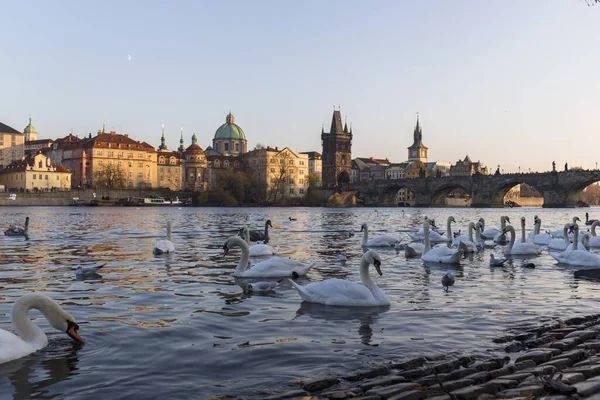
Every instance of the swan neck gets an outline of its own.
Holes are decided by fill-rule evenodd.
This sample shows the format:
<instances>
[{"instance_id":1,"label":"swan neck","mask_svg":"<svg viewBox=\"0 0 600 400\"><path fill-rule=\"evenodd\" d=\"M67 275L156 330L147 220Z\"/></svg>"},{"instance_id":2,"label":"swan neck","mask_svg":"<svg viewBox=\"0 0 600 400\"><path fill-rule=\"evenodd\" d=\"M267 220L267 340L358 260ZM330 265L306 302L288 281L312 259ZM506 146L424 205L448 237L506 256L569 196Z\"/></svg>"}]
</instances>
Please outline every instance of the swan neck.
<instances>
[{"instance_id":1,"label":"swan neck","mask_svg":"<svg viewBox=\"0 0 600 400\"><path fill-rule=\"evenodd\" d=\"M364 225L363 233L363 237L362 244L363 246L367 246L366 245L368 241L368 229L367 225Z\"/></svg>"},{"instance_id":2,"label":"swan neck","mask_svg":"<svg viewBox=\"0 0 600 400\"><path fill-rule=\"evenodd\" d=\"M577 226L576 226L574 230L573 251L578 249L578 244L579 230Z\"/></svg>"},{"instance_id":3,"label":"swan neck","mask_svg":"<svg viewBox=\"0 0 600 400\"><path fill-rule=\"evenodd\" d=\"M570 243L568 234L568 230L570 226L570 224L565 224L565 226L563 228L563 237L568 246Z\"/></svg>"},{"instance_id":4,"label":"swan neck","mask_svg":"<svg viewBox=\"0 0 600 400\"><path fill-rule=\"evenodd\" d=\"M485 230L485 220L484 218L480 218L481 228L483 230Z\"/></svg>"},{"instance_id":5,"label":"swan neck","mask_svg":"<svg viewBox=\"0 0 600 400\"><path fill-rule=\"evenodd\" d=\"M536 235L540 234L541 226L541 220L538 219L535 224L534 233Z\"/></svg>"},{"instance_id":6,"label":"swan neck","mask_svg":"<svg viewBox=\"0 0 600 400\"><path fill-rule=\"evenodd\" d=\"M481 232L482 226L478 225L476 225L475 228L475 237L477 242L481 242L482 241L481 236Z\"/></svg>"},{"instance_id":7,"label":"swan neck","mask_svg":"<svg viewBox=\"0 0 600 400\"><path fill-rule=\"evenodd\" d=\"M521 225L521 234L522 232L521 242L524 243L526 242L526 232L525 225L523 222Z\"/></svg>"},{"instance_id":8,"label":"swan neck","mask_svg":"<svg viewBox=\"0 0 600 400\"><path fill-rule=\"evenodd\" d=\"M597 221L593 223L591 227L591 234L594 238L595 237L597 236L596 231L596 227L598 226L599 222Z\"/></svg>"},{"instance_id":9,"label":"swan neck","mask_svg":"<svg viewBox=\"0 0 600 400\"><path fill-rule=\"evenodd\" d=\"M36 349L41 349L47 345L47 338L43 330L33 323L28 316L28 311L33 308L39 310L49 322L53 325L58 322L57 320L60 316L62 309L55 302L44 296L36 294L26 294L17 300L12 307L11 316L11 322L18 336L26 342Z\"/></svg>"},{"instance_id":10,"label":"swan neck","mask_svg":"<svg viewBox=\"0 0 600 400\"><path fill-rule=\"evenodd\" d=\"M169 241L171 241L171 223L170 220L167 224L167 234L166 239Z\"/></svg>"},{"instance_id":11,"label":"swan neck","mask_svg":"<svg viewBox=\"0 0 600 400\"><path fill-rule=\"evenodd\" d=\"M249 247L247 243L242 239L237 236L234 240L234 245L240 247L242 254L240 260L236 269L236 274L242 274L246 271L248 267L249 257Z\"/></svg>"},{"instance_id":12,"label":"swan neck","mask_svg":"<svg viewBox=\"0 0 600 400\"><path fill-rule=\"evenodd\" d=\"M429 224L426 220L423 225L424 235L424 240L425 244L424 253L426 253L431 250L430 240L429 233Z\"/></svg>"},{"instance_id":13,"label":"swan neck","mask_svg":"<svg viewBox=\"0 0 600 400\"><path fill-rule=\"evenodd\" d=\"M506 226L506 221L505 216L501 216L500 220L501 222L501 232Z\"/></svg>"},{"instance_id":14,"label":"swan neck","mask_svg":"<svg viewBox=\"0 0 600 400\"><path fill-rule=\"evenodd\" d=\"M473 233L474 223L472 222L470 222L468 226L468 233L469 241L473 242Z\"/></svg>"},{"instance_id":15,"label":"swan neck","mask_svg":"<svg viewBox=\"0 0 600 400\"><path fill-rule=\"evenodd\" d=\"M250 240L249 229L247 228L246 227L243 231L244 239L247 244L250 245Z\"/></svg>"},{"instance_id":16,"label":"swan neck","mask_svg":"<svg viewBox=\"0 0 600 400\"><path fill-rule=\"evenodd\" d=\"M361 259L360 268L360 278L363 285L373 292L374 288L378 287L377 286L372 280L369 273L369 268L370 264L364 257Z\"/></svg>"},{"instance_id":17,"label":"swan neck","mask_svg":"<svg viewBox=\"0 0 600 400\"><path fill-rule=\"evenodd\" d=\"M452 236L453 238L451 227L451 222L452 222L450 218L448 218L447 223L447 230L446 235L447 233L447 239L450 243L452 240Z\"/></svg>"},{"instance_id":18,"label":"swan neck","mask_svg":"<svg viewBox=\"0 0 600 400\"><path fill-rule=\"evenodd\" d=\"M509 231L510 235L510 241L508 247L509 250L512 250L513 246L514 246L516 233L513 227L510 227Z\"/></svg>"}]
</instances>

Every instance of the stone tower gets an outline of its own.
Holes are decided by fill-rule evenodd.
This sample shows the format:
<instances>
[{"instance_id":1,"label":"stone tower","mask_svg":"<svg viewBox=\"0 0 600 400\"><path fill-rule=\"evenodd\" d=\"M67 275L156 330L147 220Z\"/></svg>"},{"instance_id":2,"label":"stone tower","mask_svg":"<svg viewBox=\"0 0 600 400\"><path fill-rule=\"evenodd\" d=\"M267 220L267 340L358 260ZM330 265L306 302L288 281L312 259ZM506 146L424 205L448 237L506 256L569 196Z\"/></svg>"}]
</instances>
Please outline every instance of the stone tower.
<instances>
[{"instance_id":1,"label":"stone tower","mask_svg":"<svg viewBox=\"0 0 600 400\"><path fill-rule=\"evenodd\" d=\"M347 124L342 128L341 111L334 109L330 132L325 134L323 127L321 132L322 146L322 183L324 187L332 187L342 183L349 183L351 174L351 150L353 133L351 128L349 131Z\"/></svg>"},{"instance_id":2,"label":"stone tower","mask_svg":"<svg viewBox=\"0 0 600 400\"><path fill-rule=\"evenodd\" d=\"M408 149L408 161L414 161L427 162L427 152L428 148L422 143L422 131L419 122L419 118L417 114L417 120L416 125L414 129L414 140L412 145Z\"/></svg>"}]
</instances>

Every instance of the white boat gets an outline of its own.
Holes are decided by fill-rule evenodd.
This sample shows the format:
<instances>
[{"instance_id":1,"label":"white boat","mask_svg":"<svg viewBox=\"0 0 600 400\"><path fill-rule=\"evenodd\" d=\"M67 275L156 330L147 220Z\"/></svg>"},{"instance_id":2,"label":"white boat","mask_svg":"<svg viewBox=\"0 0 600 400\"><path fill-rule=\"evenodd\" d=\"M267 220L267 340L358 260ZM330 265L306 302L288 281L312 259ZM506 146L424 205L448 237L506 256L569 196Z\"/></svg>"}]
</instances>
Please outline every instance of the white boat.
<instances>
[{"instance_id":1,"label":"white boat","mask_svg":"<svg viewBox=\"0 0 600 400\"><path fill-rule=\"evenodd\" d=\"M163 197L155 196L145 198L141 197L129 197L126 205L131 206L167 206L176 205L180 206L183 204L177 197L174 199L166 199Z\"/></svg>"}]
</instances>

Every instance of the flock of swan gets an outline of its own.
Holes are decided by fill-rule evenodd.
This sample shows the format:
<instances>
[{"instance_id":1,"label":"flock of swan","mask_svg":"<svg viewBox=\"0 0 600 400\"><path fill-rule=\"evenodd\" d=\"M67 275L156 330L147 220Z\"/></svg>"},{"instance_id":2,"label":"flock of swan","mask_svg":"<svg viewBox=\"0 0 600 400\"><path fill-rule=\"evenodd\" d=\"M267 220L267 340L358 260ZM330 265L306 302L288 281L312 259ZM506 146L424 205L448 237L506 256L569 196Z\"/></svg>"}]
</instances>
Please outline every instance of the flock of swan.
<instances>
[{"instance_id":1,"label":"flock of swan","mask_svg":"<svg viewBox=\"0 0 600 400\"><path fill-rule=\"evenodd\" d=\"M386 295L371 278L368 268L372 265L379 276L383 275L381 268L382 259L374 248L393 248L404 253L407 258L420 257L424 262L454 265L460 264L463 255L480 251L498 245L504 245L504 256L537 256L542 253L542 246L546 246L551 256L560 263L577 266L600 267L600 257L588 251L585 247L600 247L600 237L595 234L599 221L589 219L586 212L586 225L591 225L590 233L579 235L578 216L565 225L561 231L541 232L541 219L535 216L533 233L525 234L525 217L521 218L521 238L517 240L515 230L507 216L500 217L500 228L485 228L484 218L468 223L468 235L452 232L452 223L457 223L454 217L448 216L445 234L437 231L435 220L425 217L421 230L409 234L413 242L402 245L400 240L390 235L380 235L369 238L368 223L361 225L363 254L360 261L360 283L344 279L329 279L304 285L297 284L293 279L306 275L315 264L307 263L276 255L280 248L269 246L271 221L267 219L263 230L250 230L245 226L241 228L238 235L227 238L223 246L223 256L227 255L230 249L239 248L241 252L238 264L233 273L236 278L264 278L277 280L246 283L243 287L245 292L266 292L275 290L283 279L288 279L303 301L333 306L360 307L389 306L390 302ZM48 341L44 332L28 318L29 309L37 309L44 315L52 327L69 335L73 340L84 342L78 332L79 326L73 317L47 296L35 293L23 295L12 305L11 322L16 335L0 328L0 364L26 356L46 346ZM176 250L171 240L171 222L167 221L166 238L157 242L153 249L155 255L170 254ZM28 239L29 216L24 227L12 226L5 231L6 236L22 236ZM83 275L96 273L105 264L78 268L75 273ZM442 284L446 290L455 283L455 278L450 270L442 276ZM490 267L501 267L507 259L497 259L490 253ZM343 264L347 261L346 256L341 252L336 259ZM260 257L252 263L251 258Z\"/></svg>"}]
</instances>

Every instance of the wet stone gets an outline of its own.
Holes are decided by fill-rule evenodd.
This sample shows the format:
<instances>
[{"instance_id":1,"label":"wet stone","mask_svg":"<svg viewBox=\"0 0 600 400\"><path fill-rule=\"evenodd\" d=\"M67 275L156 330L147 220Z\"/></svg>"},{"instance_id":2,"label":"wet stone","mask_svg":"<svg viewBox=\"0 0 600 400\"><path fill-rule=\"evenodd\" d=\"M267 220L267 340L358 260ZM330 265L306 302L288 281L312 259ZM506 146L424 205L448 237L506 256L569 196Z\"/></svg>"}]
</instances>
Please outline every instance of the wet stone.
<instances>
[{"instance_id":1,"label":"wet stone","mask_svg":"<svg viewBox=\"0 0 600 400\"><path fill-rule=\"evenodd\" d=\"M531 360L525 360L523 361L517 362L513 365L515 366L517 371L521 371L527 369L535 368L537 365L537 363Z\"/></svg>"},{"instance_id":2,"label":"wet stone","mask_svg":"<svg viewBox=\"0 0 600 400\"><path fill-rule=\"evenodd\" d=\"M494 379L482 385L486 390L489 393L495 394L503 390L509 389L517 387L518 383L517 381L503 379L499 378L500 379Z\"/></svg>"},{"instance_id":3,"label":"wet stone","mask_svg":"<svg viewBox=\"0 0 600 400\"><path fill-rule=\"evenodd\" d=\"M504 348L505 352L510 353L515 353L520 351L526 348L525 344L524 344L521 342L514 342L508 345Z\"/></svg>"},{"instance_id":4,"label":"wet stone","mask_svg":"<svg viewBox=\"0 0 600 400\"><path fill-rule=\"evenodd\" d=\"M537 363L537 364L545 362L551 359L552 358L552 354L548 352L539 350L535 351L532 351L524 354L516 359L515 362L517 363L521 361L527 360L531 360Z\"/></svg>"},{"instance_id":5,"label":"wet stone","mask_svg":"<svg viewBox=\"0 0 600 400\"><path fill-rule=\"evenodd\" d=\"M310 392L319 391L330 387L340 382L340 380L336 378L314 378L316 379L307 380L303 385L303 389Z\"/></svg>"},{"instance_id":6,"label":"wet stone","mask_svg":"<svg viewBox=\"0 0 600 400\"><path fill-rule=\"evenodd\" d=\"M380 400L382 399L378 396L374 396L374 395L372 396L366 396L356 397L352 399L354 400Z\"/></svg>"},{"instance_id":7,"label":"wet stone","mask_svg":"<svg viewBox=\"0 0 600 400\"><path fill-rule=\"evenodd\" d=\"M489 372L485 371L481 372L480 372L466 376L465 379L469 379L474 381L477 384L490 380L490 376Z\"/></svg>"},{"instance_id":8,"label":"wet stone","mask_svg":"<svg viewBox=\"0 0 600 400\"><path fill-rule=\"evenodd\" d=\"M496 343L500 344L510 342L514 340L514 337L512 336L504 336L502 337L493 339L493 342Z\"/></svg>"},{"instance_id":9,"label":"wet stone","mask_svg":"<svg viewBox=\"0 0 600 400\"><path fill-rule=\"evenodd\" d=\"M553 366L558 370L562 370L571 366L574 364L573 360L572 360L568 358L561 358L557 359L554 359L547 362L539 365L539 367L552 366Z\"/></svg>"},{"instance_id":10,"label":"wet stone","mask_svg":"<svg viewBox=\"0 0 600 400\"><path fill-rule=\"evenodd\" d=\"M445 390L451 392L458 389L468 386L473 385L477 382L471 379L461 379L459 380L450 381L444 382L442 383ZM430 387L430 389L435 390L442 390L440 386L439 385L435 385L435 386Z\"/></svg>"},{"instance_id":11,"label":"wet stone","mask_svg":"<svg viewBox=\"0 0 600 400\"><path fill-rule=\"evenodd\" d=\"M406 378L396 375L398 376L394 376L383 378L377 378L366 381L360 385L360 389L365 392L373 388L380 386L387 386L392 385L398 383L407 382Z\"/></svg>"},{"instance_id":12,"label":"wet stone","mask_svg":"<svg viewBox=\"0 0 600 400\"><path fill-rule=\"evenodd\" d=\"M531 369L524 370L521 372L528 372L533 374L536 376L549 375L554 374L557 370L557 368L553 366L549 365L545 366L539 366L535 368Z\"/></svg>"},{"instance_id":13,"label":"wet stone","mask_svg":"<svg viewBox=\"0 0 600 400\"><path fill-rule=\"evenodd\" d=\"M328 399L336 400L339 399L341 400L350 398L354 398L358 395L358 391L346 390L339 390L337 391L333 391L329 392L321 393L320 397L325 397Z\"/></svg>"},{"instance_id":14,"label":"wet stone","mask_svg":"<svg viewBox=\"0 0 600 400\"><path fill-rule=\"evenodd\" d=\"M370 390L365 394L370 395L375 395L379 396L384 399L386 399L399 393L407 391L421 388L421 386L415 383L409 382L401 383L385 387L375 388Z\"/></svg>"},{"instance_id":15,"label":"wet stone","mask_svg":"<svg viewBox=\"0 0 600 400\"><path fill-rule=\"evenodd\" d=\"M577 394L582 397L586 397L600 392L600 379L594 378L596 379L589 379L585 381L577 383L573 385L577 390Z\"/></svg>"},{"instance_id":16,"label":"wet stone","mask_svg":"<svg viewBox=\"0 0 600 400\"><path fill-rule=\"evenodd\" d=\"M454 371L448 374L445 379L449 381L453 380L457 380L462 378L468 375L473 374L477 372L480 372L475 368L463 368Z\"/></svg>"},{"instance_id":17,"label":"wet stone","mask_svg":"<svg viewBox=\"0 0 600 400\"><path fill-rule=\"evenodd\" d=\"M451 392L457 400L471 400L476 399L482 394L486 392L485 388L481 386L476 385L474 386L470 386L456 390Z\"/></svg>"},{"instance_id":18,"label":"wet stone","mask_svg":"<svg viewBox=\"0 0 600 400\"><path fill-rule=\"evenodd\" d=\"M572 332L577 330L576 328L572 327L564 327L566 328L561 328L550 331L549 333L560 333L566 335Z\"/></svg>"},{"instance_id":19,"label":"wet stone","mask_svg":"<svg viewBox=\"0 0 600 400\"><path fill-rule=\"evenodd\" d=\"M521 382L528 378L533 376L532 374L528 373L523 373L520 372L509 375L506 375L501 378L505 379L512 380L519 382Z\"/></svg>"},{"instance_id":20,"label":"wet stone","mask_svg":"<svg viewBox=\"0 0 600 400\"><path fill-rule=\"evenodd\" d=\"M543 385L539 384L532 384L532 385L515 388L502 391L496 394L496 398L509 398L520 397L529 398L534 396L538 396L546 392L546 390Z\"/></svg>"},{"instance_id":21,"label":"wet stone","mask_svg":"<svg viewBox=\"0 0 600 400\"><path fill-rule=\"evenodd\" d=\"M563 373L561 379L560 379L563 383L571 385L585 380L585 376L581 373Z\"/></svg>"},{"instance_id":22,"label":"wet stone","mask_svg":"<svg viewBox=\"0 0 600 400\"><path fill-rule=\"evenodd\" d=\"M402 371L401 374L403 376L407 379L410 380L414 380L430 374L432 372L430 368L420 368L418 369Z\"/></svg>"},{"instance_id":23,"label":"wet stone","mask_svg":"<svg viewBox=\"0 0 600 400\"><path fill-rule=\"evenodd\" d=\"M566 333L564 333L556 331L551 331L545 334L546 335L551 336L555 338L555 340L559 340L563 339L566 335Z\"/></svg>"},{"instance_id":24,"label":"wet stone","mask_svg":"<svg viewBox=\"0 0 600 400\"><path fill-rule=\"evenodd\" d=\"M428 386L434 385L438 383L441 381L443 382L446 378L447 374L437 374L437 378L436 375L429 375L421 378L415 381L417 383L421 385Z\"/></svg>"},{"instance_id":25,"label":"wet stone","mask_svg":"<svg viewBox=\"0 0 600 400\"><path fill-rule=\"evenodd\" d=\"M391 397L387 400L421 400L426 398L426 392L418 390L409 390L411 391L403 392Z\"/></svg>"},{"instance_id":26,"label":"wet stone","mask_svg":"<svg viewBox=\"0 0 600 400\"><path fill-rule=\"evenodd\" d=\"M587 321L588 320L584 317L576 317L565 320L564 323L568 326L575 325L579 325Z\"/></svg>"},{"instance_id":27,"label":"wet stone","mask_svg":"<svg viewBox=\"0 0 600 400\"><path fill-rule=\"evenodd\" d=\"M441 373L445 373L450 372L461 366L461 363L459 359L449 361L445 362L436 364L432 366L432 370L437 372L438 374Z\"/></svg>"},{"instance_id":28,"label":"wet stone","mask_svg":"<svg viewBox=\"0 0 600 400\"><path fill-rule=\"evenodd\" d=\"M599 332L592 330L583 330L581 331L575 331L566 335L564 339L569 339L577 337L583 341L594 339L598 336Z\"/></svg>"},{"instance_id":29,"label":"wet stone","mask_svg":"<svg viewBox=\"0 0 600 400\"><path fill-rule=\"evenodd\" d=\"M503 367L509 359L509 358L506 359L502 358L499 358L495 359L489 360L480 364L473 366L475 368L479 371L489 371Z\"/></svg>"},{"instance_id":30,"label":"wet stone","mask_svg":"<svg viewBox=\"0 0 600 400\"><path fill-rule=\"evenodd\" d=\"M405 370L409 370L416 369L421 367L427 363L427 360L423 357L419 357L417 358L411 359L403 362L392 364L392 368L397 369Z\"/></svg>"},{"instance_id":31,"label":"wet stone","mask_svg":"<svg viewBox=\"0 0 600 400\"><path fill-rule=\"evenodd\" d=\"M381 367L363 371L359 372L349 376L345 377L346 380L351 381L357 381L369 378L373 378L379 376L388 375L390 372L387 367Z\"/></svg>"},{"instance_id":32,"label":"wet stone","mask_svg":"<svg viewBox=\"0 0 600 400\"><path fill-rule=\"evenodd\" d=\"M516 367L513 365L511 365L506 367L490 371L489 370L490 376L493 379L507 375L509 375L515 372L516 372Z\"/></svg>"},{"instance_id":33,"label":"wet stone","mask_svg":"<svg viewBox=\"0 0 600 400\"><path fill-rule=\"evenodd\" d=\"M551 342L556 341L555 337L553 336L542 336L542 337L535 339L531 339L524 342L524 345L528 348L533 348L538 347Z\"/></svg>"},{"instance_id":34,"label":"wet stone","mask_svg":"<svg viewBox=\"0 0 600 400\"><path fill-rule=\"evenodd\" d=\"M574 367L591 366L600 364L600 357L598 356L594 356L592 357L591 357L578 363L574 364Z\"/></svg>"},{"instance_id":35,"label":"wet stone","mask_svg":"<svg viewBox=\"0 0 600 400\"><path fill-rule=\"evenodd\" d=\"M556 356L555 358L557 359L561 359L566 358L576 363L584 359L588 356L588 353L584 350L580 349L576 349L574 350L568 351Z\"/></svg>"},{"instance_id":36,"label":"wet stone","mask_svg":"<svg viewBox=\"0 0 600 400\"><path fill-rule=\"evenodd\" d=\"M562 351L566 351L570 350L574 348L581 343L581 340L577 337L573 337L575 338L567 338L559 341L553 342L549 347L558 349Z\"/></svg>"},{"instance_id":37,"label":"wet stone","mask_svg":"<svg viewBox=\"0 0 600 400\"><path fill-rule=\"evenodd\" d=\"M600 341L596 340L592 340L594 341L587 341L577 346L579 348L587 349L589 350L600 351Z\"/></svg>"},{"instance_id":38,"label":"wet stone","mask_svg":"<svg viewBox=\"0 0 600 400\"><path fill-rule=\"evenodd\" d=\"M600 375L600 365L590 365L592 366L573 367L568 369L563 372L568 373L582 373L586 378L587 379Z\"/></svg>"},{"instance_id":39,"label":"wet stone","mask_svg":"<svg viewBox=\"0 0 600 400\"><path fill-rule=\"evenodd\" d=\"M533 338L535 335L532 333L523 333L514 336L514 340L520 341L524 341Z\"/></svg>"},{"instance_id":40,"label":"wet stone","mask_svg":"<svg viewBox=\"0 0 600 400\"><path fill-rule=\"evenodd\" d=\"M309 393L303 390L292 390L278 395L265 398L265 400L278 400L289 399L297 397L303 397L310 396Z\"/></svg>"}]
</instances>

